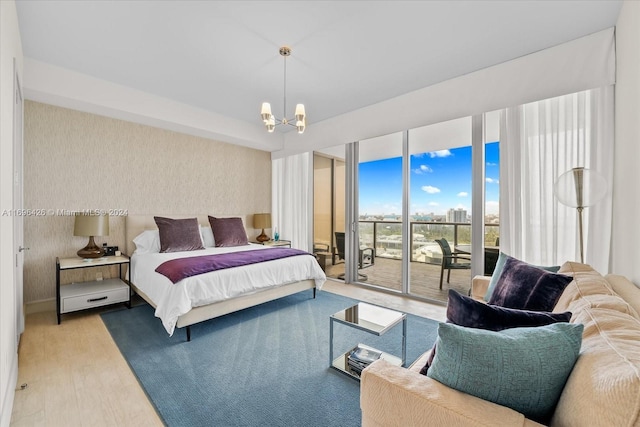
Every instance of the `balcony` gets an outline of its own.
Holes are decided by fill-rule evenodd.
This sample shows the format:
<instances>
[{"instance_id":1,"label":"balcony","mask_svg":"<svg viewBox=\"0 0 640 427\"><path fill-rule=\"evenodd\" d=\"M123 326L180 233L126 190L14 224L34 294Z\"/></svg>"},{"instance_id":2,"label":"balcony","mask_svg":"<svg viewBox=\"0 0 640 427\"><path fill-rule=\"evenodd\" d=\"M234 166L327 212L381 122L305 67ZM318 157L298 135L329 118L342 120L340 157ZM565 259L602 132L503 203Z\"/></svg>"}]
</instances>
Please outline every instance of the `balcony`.
<instances>
[{"instance_id":1,"label":"balcony","mask_svg":"<svg viewBox=\"0 0 640 427\"><path fill-rule=\"evenodd\" d=\"M446 271L442 291L439 287L442 254L435 239L445 237L452 247L470 243L471 223L456 223L421 221L412 221L410 225L411 259L409 266L410 285L409 294L436 301L447 302L449 288L466 295L469 290L471 281L471 270L452 270L450 283L446 284ZM360 277L359 282L397 291L402 291L401 274L402 244L401 221L359 220L359 230L361 247L375 247L375 263L371 266L358 271L367 277ZM485 224L485 246L494 246L499 232L499 223ZM344 263L340 261L334 265L328 260L326 268L327 276L335 278L344 273Z\"/></svg>"}]
</instances>

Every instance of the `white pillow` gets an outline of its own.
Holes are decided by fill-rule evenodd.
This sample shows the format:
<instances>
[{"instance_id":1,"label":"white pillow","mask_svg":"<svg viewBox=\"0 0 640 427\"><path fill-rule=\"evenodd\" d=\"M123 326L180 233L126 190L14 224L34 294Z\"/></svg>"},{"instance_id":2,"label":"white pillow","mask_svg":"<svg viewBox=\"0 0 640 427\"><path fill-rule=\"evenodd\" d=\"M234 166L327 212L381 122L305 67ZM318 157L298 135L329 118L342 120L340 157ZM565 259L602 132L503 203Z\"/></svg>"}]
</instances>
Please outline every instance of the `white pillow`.
<instances>
[{"instance_id":1,"label":"white pillow","mask_svg":"<svg viewBox=\"0 0 640 427\"><path fill-rule=\"evenodd\" d=\"M213 233L211 227L200 226L200 231L203 244L204 247L215 247L215 242Z\"/></svg>"},{"instance_id":2,"label":"white pillow","mask_svg":"<svg viewBox=\"0 0 640 427\"><path fill-rule=\"evenodd\" d=\"M146 230L134 238L133 241L136 246L135 252L138 254L159 253L161 248L160 241L159 230Z\"/></svg>"}]
</instances>

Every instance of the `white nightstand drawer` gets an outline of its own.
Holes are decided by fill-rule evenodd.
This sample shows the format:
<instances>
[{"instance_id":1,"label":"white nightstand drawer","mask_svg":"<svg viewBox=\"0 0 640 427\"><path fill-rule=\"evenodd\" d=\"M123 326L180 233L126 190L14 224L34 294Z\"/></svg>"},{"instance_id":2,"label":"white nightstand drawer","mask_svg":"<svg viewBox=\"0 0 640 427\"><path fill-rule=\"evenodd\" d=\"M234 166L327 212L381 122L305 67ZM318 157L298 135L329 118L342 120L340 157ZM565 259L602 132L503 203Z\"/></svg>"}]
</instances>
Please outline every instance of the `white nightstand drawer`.
<instances>
[{"instance_id":1,"label":"white nightstand drawer","mask_svg":"<svg viewBox=\"0 0 640 427\"><path fill-rule=\"evenodd\" d=\"M60 312L65 313L122 302L128 302L130 289L128 285L121 280L116 278L107 280L77 283L61 286L60 290L61 298Z\"/></svg>"}]
</instances>

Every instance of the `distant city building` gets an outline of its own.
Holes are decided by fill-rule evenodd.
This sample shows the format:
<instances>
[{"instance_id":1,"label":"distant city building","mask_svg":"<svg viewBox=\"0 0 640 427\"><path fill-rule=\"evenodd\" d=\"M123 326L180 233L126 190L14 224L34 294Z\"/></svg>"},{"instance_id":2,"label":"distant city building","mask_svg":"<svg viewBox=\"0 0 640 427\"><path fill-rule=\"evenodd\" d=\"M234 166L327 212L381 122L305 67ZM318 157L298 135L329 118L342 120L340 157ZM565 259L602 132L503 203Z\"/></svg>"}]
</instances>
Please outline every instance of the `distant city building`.
<instances>
[{"instance_id":1,"label":"distant city building","mask_svg":"<svg viewBox=\"0 0 640 427\"><path fill-rule=\"evenodd\" d=\"M466 210L461 208L455 209L454 210L453 208L448 210L446 217L446 222L457 223L464 223L468 222L467 216L467 212Z\"/></svg>"}]
</instances>

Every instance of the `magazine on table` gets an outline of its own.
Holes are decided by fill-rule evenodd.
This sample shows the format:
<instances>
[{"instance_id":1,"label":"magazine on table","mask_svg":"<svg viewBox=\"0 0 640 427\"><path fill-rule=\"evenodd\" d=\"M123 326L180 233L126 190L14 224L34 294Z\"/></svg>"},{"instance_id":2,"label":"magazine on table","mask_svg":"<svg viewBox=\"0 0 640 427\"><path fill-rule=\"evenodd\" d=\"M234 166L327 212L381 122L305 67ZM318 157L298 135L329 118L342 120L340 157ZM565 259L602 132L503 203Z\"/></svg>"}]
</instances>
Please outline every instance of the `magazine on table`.
<instances>
[{"instance_id":1,"label":"magazine on table","mask_svg":"<svg viewBox=\"0 0 640 427\"><path fill-rule=\"evenodd\" d=\"M365 366L365 367L374 361L380 358L382 354L380 351L368 348L365 348L359 345L350 352L349 357L350 360L358 363Z\"/></svg>"}]
</instances>

